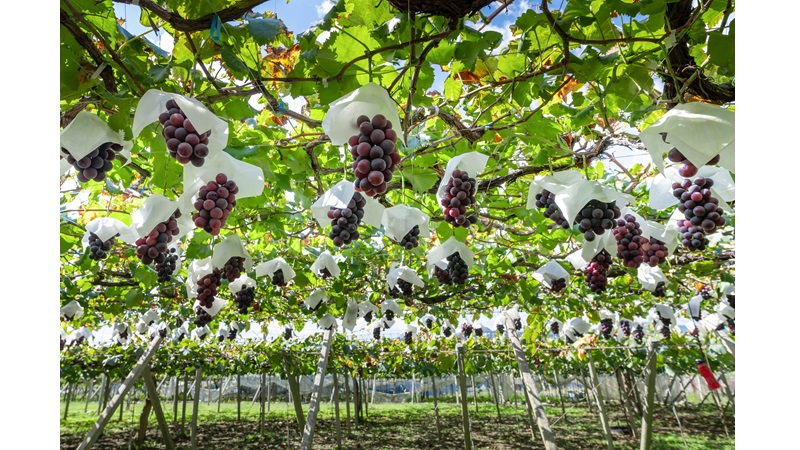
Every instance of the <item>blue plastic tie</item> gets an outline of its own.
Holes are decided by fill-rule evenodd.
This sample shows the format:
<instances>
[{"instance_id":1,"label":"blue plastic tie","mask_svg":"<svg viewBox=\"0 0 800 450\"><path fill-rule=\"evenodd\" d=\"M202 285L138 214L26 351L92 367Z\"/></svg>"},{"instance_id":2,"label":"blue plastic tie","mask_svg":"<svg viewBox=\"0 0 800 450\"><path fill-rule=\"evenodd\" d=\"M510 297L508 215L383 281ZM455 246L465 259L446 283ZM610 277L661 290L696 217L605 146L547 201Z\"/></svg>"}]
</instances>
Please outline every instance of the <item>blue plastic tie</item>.
<instances>
[{"instance_id":1,"label":"blue plastic tie","mask_svg":"<svg viewBox=\"0 0 800 450\"><path fill-rule=\"evenodd\" d=\"M284 113L286 111L286 107L284 103L283 102L279 102L279 111L280 113Z\"/></svg>"},{"instance_id":2,"label":"blue plastic tie","mask_svg":"<svg viewBox=\"0 0 800 450\"><path fill-rule=\"evenodd\" d=\"M212 40L219 44L221 43L220 39L221 35L221 24L219 18L215 15L212 19L210 30L210 36Z\"/></svg>"}]
</instances>

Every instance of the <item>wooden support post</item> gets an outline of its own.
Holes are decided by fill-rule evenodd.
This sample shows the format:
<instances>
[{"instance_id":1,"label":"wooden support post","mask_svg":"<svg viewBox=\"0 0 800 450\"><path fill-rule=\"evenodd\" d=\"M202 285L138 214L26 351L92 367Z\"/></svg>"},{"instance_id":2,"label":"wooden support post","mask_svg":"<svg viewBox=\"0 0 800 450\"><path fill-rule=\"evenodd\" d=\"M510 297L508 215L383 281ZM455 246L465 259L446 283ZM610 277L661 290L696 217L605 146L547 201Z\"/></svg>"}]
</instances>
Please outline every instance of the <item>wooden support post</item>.
<instances>
[{"instance_id":1,"label":"wooden support post","mask_svg":"<svg viewBox=\"0 0 800 450\"><path fill-rule=\"evenodd\" d=\"M346 410L346 418L345 423L347 436L349 439L351 435L350 424L350 400L349 377L348 372L346 369L344 373L345 377L345 388Z\"/></svg>"},{"instance_id":2,"label":"wooden support post","mask_svg":"<svg viewBox=\"0 0 800 450\"><path fill-rule=\"evenodd\" d=\"M509 332L509 339L513 348L524 386L529 398L536 417L539 430L546 450L556 450L557 448L554 435L551 429L532 377L530 369L518 335L515 331L512 319L506 314L506 327Z\"/></svg>"},{"instance_id":3,"label":"wooden support post","mask_svg":"<svg viewBox=\"0 0 800 450\"><path fill-rule=\"evenodd\" d=\"M284 369L286 373L292 399L294 406L299 429L304 429L306 424L301 402L299 383L296 377L288 372L288 364L284 361Z\"/></svg>"},{"instance_id":4,"label":"wooden support post","mask_svg":"<svg viewBox=\"0 0 800 450\"><path fill-rule=\"evenodd\" d=\"M557 371L553 370L554 379L556 384L560 403L562 411L562 416L566 424L568 421L567 414L565 408L562 391L560 382Z\"/></svg>"},{"instance_id":5,"label":"wooden support post","mask_svg":"<svg viewBox=\"0 0 800 450\"><path fill-rule=\"evenodd\" d=\"M65 408L64 412L63 419L66 422L68 414L70 402L70 395L72 391L73 387L73 383L69 383L66 388L65 399Z\"/></svg>"},{"instance_id":6,"label":"wooden support post","mask_svg":"<svg viewBox=\"0 0 800 450\"><path fill-rule=\"evenodd\" d=\"M471 381L473 392L473 397L475 405L476 410L476 414L478 414L478 406L477 391L475 383L475 377L474 375L475 374L471 375Z\"/></svg>"},{"instance_id":7,"label":"wooden support post","mask_svg":"<svg viewBox=\"0 0 800 450\"><path fill-rule=\"evenodd\" d=\"M218 398L217 407L218 405L217 411L219 414L221 407L221 400L225 385L227 382L227 377L223 382L220 378L220 380L218 380L218 386L219 384L218 393Z\"/></svg>"},{"instance_id":8,"label":"wooden support post","mask_svg":"<svg viewBox=\"0 0 800 450\"><path fill-rule=\"evenodd\" d=\"M264 431L265 407L265 401L266 379L266 374L262 372L261 377L261 385L259 398L260 402L259 432L263 437Z\"/></svg>"},{"instance_id":9,"label":"wooden support post","mask_svg":"<svg viewBox=\"0 0 800 450\"><path fill-rule=\"evenodd\" d=\"M311 450L314 430L317 415L319 411L324 380L329 357L331 344L334 332L333 327L326 331L324 336L312 393L310 401L309 411L304 430L304 434L301 443L301 450Z\"/></svg>"},{"instance_id":10,"label":"wooden support post","mask_svg":"<svg viewBox=\"0 0 800 450\"><path fill-rule=\"evenodd\" d=\"M196 370L196 377L194 385L193 411L191 427L191 446L192 450L198 450L197 423L199 411L200 396L202 380L202 368L198 367Z\"/></svg>"},{"instance_id":11,"label":"wooden support post","mask_svg":"<svg viewBox=\"0 0 800 450\"><path fill-rule=\"evenodd\" d=\"M639 416L643 415L644 410L643 409L641 401L642 397L640 393L636 379L631 368L626 368L625 372L623 373L623 377L625 382L626 388L626 392L628 393L628 397L631 401L633 405L636 409Z\"/></svg>"},{"instance_id":12,"label":"wooden support post","mask_svg":"<svg viewBox=\"0 0 800 450\"><path fill-rule=\"evenodd\" d=\"M583 369L581 369L581 379L584 390L585 399L587 404L587 412L591 413L592 407L591 409L590 393L588 388L589 384L586 380L586 377L584 376Z\"/></svg>"},{"instance_id":13,"label":"wooden support post","mask_svg":"<svg viewBox=\"0 0 800 450\"><path fill-rule=\"evenodd\" d=\"M141 414L140 413L139 425L135 442L137 446L141 446L144 442L146 438L146 432L148 427L149 419L149 415L152 409L152 403L150 397L146 395L145 400Z\"/></svg>"},{"instance_id":14,"label":"wooden support post","mask_svg":"<svg viewBox=\"0 0 800 450\"><path fill-rule=\"evenodd\" d=\"M415 373L412 373L411 395L411 403L415 403L415 383L416 385Z\"/></svg>"},{"instance_id":15,"label":"wooden support post","mask_svg":"<svg viewBox=\"0 0 800 450\"><path fill-rule=\"evenodd\" d=\"M526 410L528 417L528 422L532 435L532 439L536 442L536 438L535 427L536 429L534 418L533 419L532 407L529 395L527 389L523 389L524 396L525 400Z\"/></svg>"},{"instance_id":16,"label":"wooden support post","mask_svg":"<svg viewBox=\"0 0 800 450\"><path fill-rule=\"evenodd\" d=\"M369 404L374 401L374 397L376 389L376 384L374 378L373 379L373 385L372 398L371 402L368 395L364 395L363 397L364 403L364 407L365 419L368 418L368 414ZM368 381L366 381L362 379L362 383L364 383L364 388L365 386L364 392L366 392L368 388Z\"/></svg>"},{"instance_id":17,"label":"wooden support post","mask_svg":"<svg viewBox=\"0 0 800 450\"><path fill-rule=\"evenodd\" d=\"M470 425L468 408L468 404L466 384L466 375L464 371L464 350L463 346L459 341L456 345L458 372L462 411L462 421L464 436L464 440L465 450L472 450L473 447L470 434Z\"/></svg>"},{"instance_id":18,"label":"wooden support post","mask_svg":"<svg viewBox=\"0 0 800 450\"><path fill-rule=\"evenodd\" d=\"M103 429L121 402L122 397L132 388L134 383L138 378L155 353L162 341L161 335L157 335L153 340L149 347L139 359L134 367L122 383L117 393L105 410L101 414L97 421L92 427L87 435L76 450L86 450L92 447L101 434Z\"/></svg>"},{"instance_id":19,"label":"wooden support post","mask_svg":"<svg viewBox=\"0 0 800 450\"><path fill-rule=\"evenodd\" d=\"M653 344L651 342L648 354L648 359L646 367L647 372L646 383L646 390L643 407L641 435L640 446L640 450L650 450L652 442L653 415L655 396L657 353Z\"/></svg>"},{"instance_id":20,"label":"wooden support post","mask_svg":"<svg viewBox=\"0 0 800 450\"><path fill-rule=\"evenodd\" d=\"M354 404L354 426L357 428L361 419L361 394L360 383L358 379L354 376L353 382Z\"/></svg>"},{"instance_id":21,"label":"wooden support post","mask_svg":"<svg viewBox=\"0 0 800 450\"><path fill-rule=\"evenodd\" d=\"M593 390L600 416L602 426L605 436L608 450L614 450L613 438L610 430L610 426L604 401L600 389L600 382L594 363L591 351L587 352L589 363L589 370L591 381L592 379Z\"/></svg>"},{"instance_id":22,"label":"wooden support post","mask_svg":"<svg viewBox=\"0 0 800 450\"><path fill-rule=\"evenodd\" d=\"M735 360L735 343L724 334L719 331L715 331L715 334L718 338L722 344Z\"/></svg>"},{"instance_id":23,"label":"wooden support post","mask_svg":"<svg viewBox=\"0 0 800 450\"><path fill-rule=\"evenodd\" d=\"M435 376L431 376L432 386L433 391L434 409L436 424L437 438L441 435L440 419L439 415L438 402L437 390L435 380Z\"/></svg>"},{"instance_id":24,"label":"wooden support post","mask_svg":"<svg viewBox=\"0 0 800 450\"><path fill-rule=\"evenodd\" d=\"M96 413L100 414L104 407L104 400L103 396L106 395L108 379L105 374L101 374L101 385L98 392L98 407Z\"/></svg>"},{"instance_id":25,"label":"wooden support post","mask_svg":"<svg viewBox=\"0 0 800 450\"><path fill-rule=\"evenodd\" d=\"M620 400L628 424L634 439L637 437L636 426L633 413L633 409L631 405L630 398L623 390L623 377L619 367L615 367L615 372Z\"/></svg>"},{"instance_id":26,"label":"wooden support post","mask_svg":"<svg viewBox=\"0 0 800 450\"><path fill-rule=\"evenodd\" d=\"M188 382L189 378L188 372L184 374L183 392L182 407L181 431L181 435L185 435L186 425L186 408L188 396L189 386Z\"/></svg>"},{"instance_id":27,"label":"wooden support post","mask_svg":"<svg viewBox=\"0 0 800 450\"><path fill-rule=\"evenodd\" d=\"M333 377L333 396L335 403L334 402L335 421L336 441L337 449L341 450L342 444L342 438L340 418L339 399L339 392L337 371L333 369L332 373Z\"/></svg>"},{"instance_id":28,"label":"wooden support post","mask_svg":"<svg viewBox=\"0 0 800 450\"><path fill-rule=\"evenodd\" d=\"M499 422L501 421L501 417L499 404L499 400L495 378L492 371L490 371L490 379L492 386L492 392L494 401L496 406L498 421Z\"/></svg>"},{"instance_id":29,"label":"wooden support post","mask_svg":"<svg viewBox=\"0 0 800 450\"><path fill-rule=\"evenodd\" d=\"M206 381L207 388L208 392L207 399L207 406L210 406L211 400L211 378L208 378Z\"/></svg>"},{"instance_id":30,"label":"wooden support post","mask_svg":"<svg viewBox=\"0 0 800 450\"><path fill-rule=\"evenodd\" d=\"M178 398L179 380L177 374L174 378L174 382L173 403L173 423L177 423L178 411Z\"/></svg>"},{"instance_id":31,"label":"wooden support post","mask_svg":"<svg viewBox=\"0 0 800 450\"><path fill-rule=\"evenodd\" d=\"M271 391L272 380L271 382L271 376L269 376L267 382L267 412L271 411L270 410L271 398L272 389Z\"/></svg>"},{"instance_id":32,"label":"wooden support post","mask_svg":"<svg viewBox=\"0 0 800 450\"><path fill-rule=\"evenodd\" d=\"M175 450L175 445L171 438L167 422L161 406L157 387L149 369L146 365L142 375L147 392L149 398L156 416L165 444L168 450Z\"/></svg>"},{"instance_id":33,"label":"wooden support post","mask_svg":"<svg viewBox=\"0 0 800 450\"><path fill-rule=\"evenodd\" d=\"M237 373L237 421L241 421L241 375Z\"/></svg>"},{"instance_id":34,"label":"wooden support post","mask_svg":"<svg viewBox=\"0 0 800 450\"><path fill-rule=\"evenodd\" d=\"M89 380L89 381L86 392L85 404L84 413L88 413L88 406L91 398L93 394L93 380Z\"/></svg>"}]
</instances>

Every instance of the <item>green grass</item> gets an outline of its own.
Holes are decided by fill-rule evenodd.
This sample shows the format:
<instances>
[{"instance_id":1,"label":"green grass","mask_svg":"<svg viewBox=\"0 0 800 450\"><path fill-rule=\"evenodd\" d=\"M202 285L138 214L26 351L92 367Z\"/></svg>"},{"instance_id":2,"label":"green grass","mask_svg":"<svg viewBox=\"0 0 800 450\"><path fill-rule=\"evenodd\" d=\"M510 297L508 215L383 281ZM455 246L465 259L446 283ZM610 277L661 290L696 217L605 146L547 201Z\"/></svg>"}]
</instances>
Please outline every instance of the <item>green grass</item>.
<instances>
[{"instance_id":1,"label":"green grass","mask_svg":"<svg viewBox=\"0 0 800 450\"><path fill-rule=\"evenodd\" d=\"M441 435L437 435L433 404L427 403L381 404L369 405L369 417L359 428L352 428L348 439L342 422L343 448L376 450L449 449L463 448L463 433L461 423L461 407L453 403L439 402ZM242 421L237 423L236 402L223 402L218 413L216 403L200 403L198 421L200 448L205 450L256 449L284 449L299 448L301 433L297 428L293 406L284 402L273 402L266 416L264 435L258 432L259 405L248 400L242 402ZM734 449L734 421L730 407L725 419L731 439L727 438L716 408L712 405L678 407L678 413L684 429L683 438L671 409L660 407L656 409L652 450L669 450ZM474 448L502 450L542 448L541 437L532 438L524 405L502 405L499 423L495 406L492 402L480 403L476 414L474 402L470 402L469 407ZM556 420L561 416L561 407L554 405L545 408L560 449L603 449L607 447L596 407L589 411L584 403L567 403L567 419ZM100 450L127 448L129 442L136 432L142 404L138 403L123 411L122 421L117 411L94 448ZM72 401L67 421L61 421L61 449L74 449L97 419L97 403L90 403L88 413L84 413L84 402ZM334 407L325 400L321 406L314 438L314 448L318 450L335 449ZM162 403L171 432L179 450L190 449L189 430L192 412L192 402L187 403L185 430L181 433L182 403L179 403L177 421L173 416L173 403L168 400ZM148 439L142 449L165 449L157 429L155 414L150 414ZM614 435L615 447L621 450L639 448L639 440L630 436ZM624 417L620 405L610 404L608 408L612 426L624 425ZM344 422L345 402L340 402L340 414ZM303 404L304 412L308 412L308 404ZM61 410L63 418L64 405L62 401ZM640 423L635 431L638 437Z\"/></svg>"}]
</instances>

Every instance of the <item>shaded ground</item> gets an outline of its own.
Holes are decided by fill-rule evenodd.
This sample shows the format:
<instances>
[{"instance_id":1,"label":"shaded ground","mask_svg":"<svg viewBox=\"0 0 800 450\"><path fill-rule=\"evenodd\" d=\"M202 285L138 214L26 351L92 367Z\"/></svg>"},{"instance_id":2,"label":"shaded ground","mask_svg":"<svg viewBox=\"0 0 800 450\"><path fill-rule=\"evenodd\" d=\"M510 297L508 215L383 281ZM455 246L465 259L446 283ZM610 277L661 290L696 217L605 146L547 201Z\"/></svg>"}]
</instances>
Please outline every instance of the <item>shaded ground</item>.
<instances>
[{"instance_id":1,"label":"shaded ground","mask_svg":"<svg viewBox=\"0 0 800 450\"><path fill-rule=\"evenodd\" d=\"M343 402L340 406L342 421L342 449L397 450L428 449L439 450L463 448L464 438L460 407L454 404L440 405L441 434L437 435L433 404L383 404L369 405L369 418L358 428L351 427L351 436L347 437L344 421L346 414ZM198 448L205 450L258 450L297 449L302 438L295 422L293 409L286 403L273 403L266 417L263 437L258 431L258 405L248 401L242 403L242 422L236 422L236 403L222 404L218 414L216 404L201 404L198 425ZM725 420L731 439L727 437L717 409L712 405L677 407L683 431L683 436L671 408L657 407L652 450L734 449L734 421L732 407L728 408ZM539 434L533 442L524 406L502 406L500 422L494 404L482 403L476 415L474 403L470 405L471 433L475 449L508 450L542 449L542 442ZM603 432L596 407L588 412L585 403L567 405L567 420L557 420L561 415L561 407L547 407L546 411L560 449L606 449ZM132 410L125 410L121 422L117 413L93 448L98 450L127 449L136 432L141 405L133 405ZM91 403L87 413L83 412L85 404L79 402L71 405L68 420L61 422L61 450L75 449L97 419L97 405ZM331 450L337 448L333 405L325 402L318 417L314 440L314 450ZM163 405L174 441L179 450L191 450L189 434L192 404L187 404L185 434L181 433L181 407L179 407L177 421L173 420L171 401ZM155 415L151 413L147 439L141 449L166 449L157 430ZM614 435L616 449L639 449L639 440L629 435ZM613 426L625 426L624 417L620 406L608 405Z\"/></svg>"}]
</instances>

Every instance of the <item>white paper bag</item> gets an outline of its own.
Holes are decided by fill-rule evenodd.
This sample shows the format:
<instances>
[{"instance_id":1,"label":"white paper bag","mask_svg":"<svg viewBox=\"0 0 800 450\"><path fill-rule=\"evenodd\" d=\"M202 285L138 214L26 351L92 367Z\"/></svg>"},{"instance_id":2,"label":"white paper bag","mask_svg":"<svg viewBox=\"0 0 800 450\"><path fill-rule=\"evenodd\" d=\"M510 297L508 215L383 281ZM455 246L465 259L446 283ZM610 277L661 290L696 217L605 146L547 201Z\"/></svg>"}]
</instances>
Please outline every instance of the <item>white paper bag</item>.
<instances>
[{"instance_id":1,"label":"white paper bag","mask_svg":"<svg viewBox=\"0 0 800 450\"><path fill-rule=\"evenodd\" d=\"M81 240L84 248L89 247L89 241L90 233L94 234L103 242L119 235L119 239L128 244L133 244L139 237L135 230L116 219L105 217L100 218L95 218L86 225L86 232Z\"/></svg>"},{"instance_id":2,"label":"white paper bag","mask_svg":"<svg viewBox=\"0 0 800 450\"><path fill-rule=\"evenodd\" d=\"M84 312L84 308L76 300L72 300L64 306L60 308L60 314L65 317L69 320L82 317Z\"/></svg>"},{"instance_id":3,"label":"white paper bag","mask_svg":"<svg viewBox=\"0 0 800 450\"><path fill-rule=\"evenodd\" d=\"M68 151L76 160L81 159L105 143L110 142L121 145L124 149L115 153L125 159L124 167L132 160L130 151L133 145L131 141L124 140L124 133L114 131L98 116L87 111L81 111L76 116L60 133L60 146ZM62 167L62 175L66 172Z\"/></svg>"},{"instance_id":4,"label":"white paper bag","mask_svg":"<svg viewBox=\"0 0 800 450\"><path fill-rule=\"evenodd\" d=\"M471 178L476 178L483 171L490 156L477 152L468 152L454 157L448 162L438 188L436 196L437 200L437 204L441 206L441 202L445 197L445 191L449 182L452 177L452 172L457 169L467 172Z\"/></svg>"},{"instance_id":5,"label":"white paper bag","mask_svg":"<svg viewBox=\"0 0 800 450\"><path fill-rule=\"evenodd\" d=\"M415 286L424 287L424 283L414 270L406 266L397 267L396 263L390 268L387 278L388 290L395 288L398 279L401 279Z\"/></svg>"},{"instance_id":6,"label":"white paper bag","mask_svg":"<svg viewBox=\"0 0 800 450\"><path fill-rule=\"evenodd\" d=\"M427 257L427 269L430 277L434 277L434 267L437 266L441 269L446 269L448 264L447 257L457 252L464 261L469 269L472 267L474 259L474 253L463 243L457 240L455 236L451 236L447 241L429 251Z\"/></svg>"},{"instance_id":7,"label":"white paper bag","mask_svg":"<svg viewBox=\"0 0 800 450\"><path fill-rule=\"evenodd\" d=\"M197 298L198 283L204 276L213 272L212 257L208 257L200 260L195 260L190 263L186 280L187 294L189 298Z\"/></svg>"},{"instance_id":8,"label":"white paper bag","mask_svg":"<svg viewBox=\"0 0 800 450\"><path fill-rule=\"evenodd\" d=\"M397 112L397 105L392 99L386 89L376 83L370 82L365 85L330 103L329 108L323 119L322 126L324 131L330 138L332 144L337 146L347 143L350 137L359 134L359 130L356 124L356 120L360 115L365 115L371 119L378 114L384 115L391 123L393 129L397 131L398 137L405 141L405 137L402 131L402 125Z\"/></svg>"},{"instance_id":9,"label":"white paper bag","mask_svg":"<svg viewBox=\"0 0 800 450\"><path fill-rule=\"evenodd\" d=\"M296 273L283 258L278 257L258 265L255 268L256 276L258 277L267 276L271 278L277 270L282 270L284 281L287 283L295 277Z\"/></svg>"},{"instance_id":10,"label":"white paper bag","mask_svg":"<svg viewBox=\"0 0 800 450\"><path fill-rule=\"evenodd\" d=\"M384 210L381 222L384 228L384 233L387 238L399 243L415 226L419 226L419 238L430 236L429 225L430 217L420 210L403 204L399 204Z\"/></svg>"},{"instance_id":11,"label":"white paper bag","mask_svg":"<svg viewBox=\"0 0 800 450\"><path fill-rule=\"evenodd\" d=\"M196 167L192 164L185 164L183 170L184 187L192 187L187 191L196 194L202 185L214 180L219 173L225 174L229 180L234 181L239 190L235 196L237 200L242 198L255 197L261 195L265 185L263 170L259 167L237 159L225 152L218 152L205 158L205 163L200 167Z\"/></svg>"},{"instance_id":12,"label":"white paper bag","mask_svg":"<svg viewBox=\"0 0 800 450\"><path fill-rule=\"evenodd\" d=\"M307 308L311 310L315 310L319 308L323 304L327 301L327 297L324 292L320 289L316 289L305 299L304 304Z\"/></svg>"},{"instance_id":13,"label":"white paper bag","mask_svg":"<svg viewBox=\"0 0 800 450\"><path fill-rule=\"evenodd\" d=\"M526 205L526 209L536 209L536 196L544 190L548 191L555 194L568 187L585 180L582 174L575 170L566 170L564 171L555 172L551 175L545 176L536 176L530 185Z\"/></svg>"},{"instance_id":14,"label":"white paper bag","mask_svg":"<svg viewBox=\"0 0 800 450\"><path fill-rule=\"evenodd\" d=\"M331 254L326 250L320 254L311 267L311 271L318 276L322 276L321 269L326 268L330 274L331 277L335 278L339 276L341 272L335 260Z\"/></svg>"},{"instance_id":15,"label":"white paper bag","mask_svg":"<svg viewBox=\"0 0 800 450\"><path fill-rule=\"evenodd\" d=\"M167 221L175 212L178 208L178 203L167 198L159 194L152 194L145 199L140 208L131 213L132 224L130 228L134 229L137 235L137 239L146 235L152 231L159 223Z\"/></svg>"},{"instance_id":16,"label":"white paper bag","mask_svg":"<svg viewBox=\"0 0 800 450\"><path fill-rule=\"evenodd\" d=\"M359 314L359 305L354 299L350 298L347 302L347 306L344 317L342 325L344 329L351 331L355 328Z\"/></svg>"},{"instance_id":17,"label":"white paper bag","mask_svg":"<svg viewBox=\"0 0 800 450\"><path fill-rule=\"evenodd\" d=\"M244 270L241 272L249 271L253 264L252 259L247 252L239 236L235 234L228 235L220 242L213 247L212 264L214 268L222 269L229 260L234 257L240 257L244 258Z\"/></svg>"},{"instance_id":18,"label":"white paper bag","mask_svg":"<svg viewBox=\"0 0 800 450\"><path fill-rule=\"evenodd\" d=\"M202 307L197 299L193 305L193 310L195 310L199 307L206 311L212 318L221 310L226 306L228 302L221 298L215 297L212 304L211 308L207 308L203 306Z\"/></svg>"},{"instance_id":19,"label":"white paper bag","mask_svg":"<svg viewBox=\"0 0 800 450\"><path fill-rule=\"evenodd\" d=\"M554 282L560 279L565 279L567 284L569 283L569 273L559 264L555 260L550 260L545 264L533 273L533 277L549 289L552 289Z\"/></svg>"},{"instance_id":20,"label":"white paper bag","mask_svg":"<svg viewBox=\"0 0 800 450\"><path fill-rule=\"evenodd\" d=\"M321 228L329 227L333 221L327 215L330 208L337 208L342 209L346 207L356 192L352 181L348 180L342 180L327 191L311 205L312 215ZM361 221L376 228L380 228L385 207L373 198L362 194L366 202L364 209L364 215Z\"/></svg>"},{"instance_id":21,"label":"white paper bag","mask_svg":"<svg viewBox=\"0 0 800 450\"><path fill-rule=\"evenodd\" d=\"M647 264L641 264L637 270L637 277L642 287L651 292L655 292L658 282L664 282L667 286L668 280L659 266L651 267Z\"/></svg>"}]
</instances>

